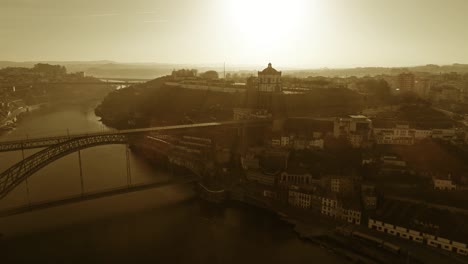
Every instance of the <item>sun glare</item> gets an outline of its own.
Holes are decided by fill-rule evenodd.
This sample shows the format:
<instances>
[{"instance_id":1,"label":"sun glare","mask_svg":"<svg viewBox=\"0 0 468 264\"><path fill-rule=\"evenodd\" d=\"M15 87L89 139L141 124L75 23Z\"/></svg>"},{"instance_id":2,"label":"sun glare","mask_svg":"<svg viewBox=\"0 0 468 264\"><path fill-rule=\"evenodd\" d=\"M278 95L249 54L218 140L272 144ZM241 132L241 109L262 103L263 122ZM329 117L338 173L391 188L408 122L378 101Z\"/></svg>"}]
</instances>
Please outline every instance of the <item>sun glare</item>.
<instances>
[{"instance_id":1,"label":"sun glare","mask_svg":"<svg viewBox=\"0 0 468 264\"><path fill-rule=\"evenodd\" d=\"M289 48L291 45L291 41L300 30L305 27L305 17L308 12L308 1L306 0L230 0L229 3L230 21L236 34L248 48L257 50L267 51L265 52L276 50L279 48Z\"/></svg>"}]
</instances>

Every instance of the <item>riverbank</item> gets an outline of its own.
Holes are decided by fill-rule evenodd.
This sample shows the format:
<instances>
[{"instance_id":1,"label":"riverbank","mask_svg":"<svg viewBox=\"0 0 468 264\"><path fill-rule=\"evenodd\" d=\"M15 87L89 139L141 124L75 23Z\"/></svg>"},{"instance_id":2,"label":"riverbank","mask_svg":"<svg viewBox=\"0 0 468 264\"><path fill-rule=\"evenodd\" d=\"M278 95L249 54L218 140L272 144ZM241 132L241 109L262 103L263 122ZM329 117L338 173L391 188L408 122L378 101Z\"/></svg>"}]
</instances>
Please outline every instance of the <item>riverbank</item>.
<instances>
[{"instance_id":1,"label":"riverbank","mask_svg":"<svg viewBox=\"0 0 468 264\"><path fill-rule=\"evenodd\" d=\"M31 262L80 263L150 262L173 263L264 263L302 263L317 260L325 264L343 263L342 259L319 246L299 240L288 225L270 214L249 206L240 206L232 208L207 206L198 199L191 199L194 195L192 186L179 186L126 194L47 209L0 219L0 233L6 233L0 254L5 263ZM78 154L73 153L42 169L28 179L29 197L24 183L4 199L0 200L0 208L24 204L29 200L33 203L81 193ZM94 114L94 100L85 106L67 104L60 107L53 105L42 110L33 112L18 123L17 128L2 139L23 138L27 135L53 136L57 133L64 134L69 127L71 133L106 129ZM120 145L108 145L82 150L81 155L84 189L88 192L127 185L126 148ZM133 184L168 181L172 176L158 170L164 166L158 164L150 165L142 156L132 151L128 155ZM0 172L21 160L21 151L0 153ZM25 150L25 156L33 154L36 150Z\"/></svg>"},{"instance_id":2,"label":"riverbank","mask_svg":"<svg viewBox=\"0 0 468 264\"><path fill-rule=\"evenodd\" d=\"M241 201L238 199L233 200L226 200L224 206L227 207L243 205L250 206L258 210L270 212L277 218L291 227L293 231L300 240L318 246L339 257L344 260L354 263L364 263L368 264L385 263L395 263L393 262L385 262L385 256L376 260L374 256L369 256L368 252L355 250L348 245L339 241L335 235L335 230L337 226L336 222L330 219L326 219L316 214L308 214L309 217L305 217L304 212L293 208L268 206L250 199L245 199Z\"/></svg>"},{"instance_id":3,"label":"riverbank","mask_svg":"<svg viewBox=\"0 0 468 264\"><path fill-rule=\"evenodd\" d=\"M0 122L0 134L2 130L3 131L7 131L15 128L16 127L16 123L25 115L30 113L41 109L42 108L46 107L51 104L49 103L40 103L40 104L21 106L14 109L2 120Z\"/></svg>"}]
</instances>

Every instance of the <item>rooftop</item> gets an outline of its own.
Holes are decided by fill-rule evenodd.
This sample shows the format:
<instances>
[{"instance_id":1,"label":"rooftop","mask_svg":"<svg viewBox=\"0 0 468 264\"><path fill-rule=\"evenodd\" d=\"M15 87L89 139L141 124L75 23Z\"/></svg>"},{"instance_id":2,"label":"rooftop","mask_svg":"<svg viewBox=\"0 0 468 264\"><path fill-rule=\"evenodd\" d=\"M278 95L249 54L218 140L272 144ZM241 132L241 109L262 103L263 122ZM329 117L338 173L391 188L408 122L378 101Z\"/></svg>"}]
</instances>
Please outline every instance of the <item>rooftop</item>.
<instances>
[{"instance_id":1,"label":"rooftop","mask_svg":"<svg viewBox=\"0 0 468 264\"><path fill-rule=\"evenodd\" d=\"M263 71L259 72L259 74L266 75L278 75L282 73L273 68L271 63L269 63L267 69L266 67Z\"/></svg>"},{"instance_id":2,"label":"rooftop","mask_svg":"<svg viewBox=\"0 0 468 264\"><path fill-rule=\"evenodd\" d=\"M468 242L468 228L465 224L468 220L468 216L460 213L456 213L445 210L428 207L427 205L419 203L414 203L388 199L384 200L379 208L371 218L395 225L442 237L464 243Z\"/></svg>"}]
</instances>

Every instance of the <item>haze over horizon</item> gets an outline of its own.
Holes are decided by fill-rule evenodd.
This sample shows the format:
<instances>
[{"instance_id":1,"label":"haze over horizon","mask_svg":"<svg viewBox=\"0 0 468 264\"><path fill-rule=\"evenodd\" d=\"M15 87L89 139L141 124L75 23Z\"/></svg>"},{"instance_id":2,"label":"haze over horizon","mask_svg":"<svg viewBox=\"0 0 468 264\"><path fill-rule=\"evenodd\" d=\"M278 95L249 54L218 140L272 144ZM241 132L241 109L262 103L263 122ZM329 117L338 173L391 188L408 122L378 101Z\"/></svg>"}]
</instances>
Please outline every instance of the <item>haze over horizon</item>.
<instances>
[{"instance_id":1,"label":"haze over horizon","mask_svg":"<svg viewBox=\"0 0 468 264\"><path fill-rule=\"evenodd\" d=\"M271 61L274 65L299 68L389 66L410 66L432 64L468 63L468 54L465 43L468 43L468 17L465 13L468 8L468 0L418 0L410 1L356 0L352 1L338 0L289 0L205 0L195 1L185 0L161 1L139 0L64 1L54 0L1 0L0 8L0 60L13 61L88 61L107 60L119 62L185 64L220 64L224 62L233 65L263 65Z\"/></svg>"}]
</instances>

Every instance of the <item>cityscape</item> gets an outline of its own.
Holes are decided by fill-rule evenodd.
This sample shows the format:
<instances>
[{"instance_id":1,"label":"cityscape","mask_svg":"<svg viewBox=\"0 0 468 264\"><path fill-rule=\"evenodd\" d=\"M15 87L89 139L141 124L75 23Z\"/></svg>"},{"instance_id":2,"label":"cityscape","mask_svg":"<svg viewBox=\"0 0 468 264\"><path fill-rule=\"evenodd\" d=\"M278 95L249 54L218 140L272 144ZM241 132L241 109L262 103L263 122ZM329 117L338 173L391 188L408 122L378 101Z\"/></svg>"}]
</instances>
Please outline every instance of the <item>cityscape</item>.
<instances>
[{"instance_id":1,"label":"cityscape","mask_svg":"<svg viewBox=\"0 0 468 264\"><path fill-rule=\"evenodd\" d=\"M107 0L84 6L73 0L68 3L46 0L42 7L29 0L0 2L0 15L18 31L0 27L0 34L7 36L4 49L0 44L0 253L3 263L133 263L161 262L180 263L314 263L468 263L468 55L463 46L468 35L463 12L468 6L463 0L382 3L358 0L351 4L314 0L199 1L198 5L182 0L173 2L138 0L134 3L118 0L111 9ZM385 34L367 31L393 20L392 15L372 13L386 8L399 11L394 27ZM426 42L427 35L440 33L445 24L445 41ZM354 28L356 38L337 48L332 43L341 42ZM68 40L65 25L73 27L81 37ZM149 29L160 33L161 41L143 37ZM381 37L393 45L374 49L371 43L380 43ZM51 39L60 40L64 48L50 49ZM37 29L37 46L25 42ZM400 39L420 26L421 34ZM117 33L121 42L105 47L114 38ZM322 44L302 46L323 37ZM57 36L36 27L44 24ZM419 7L426 12L408 15ZM328 21L330 25L317 26L318 21ZM427 22L440 23L429 30ZM316 33L311 35L309 23Z\"/></svg>"}]
</instances>

